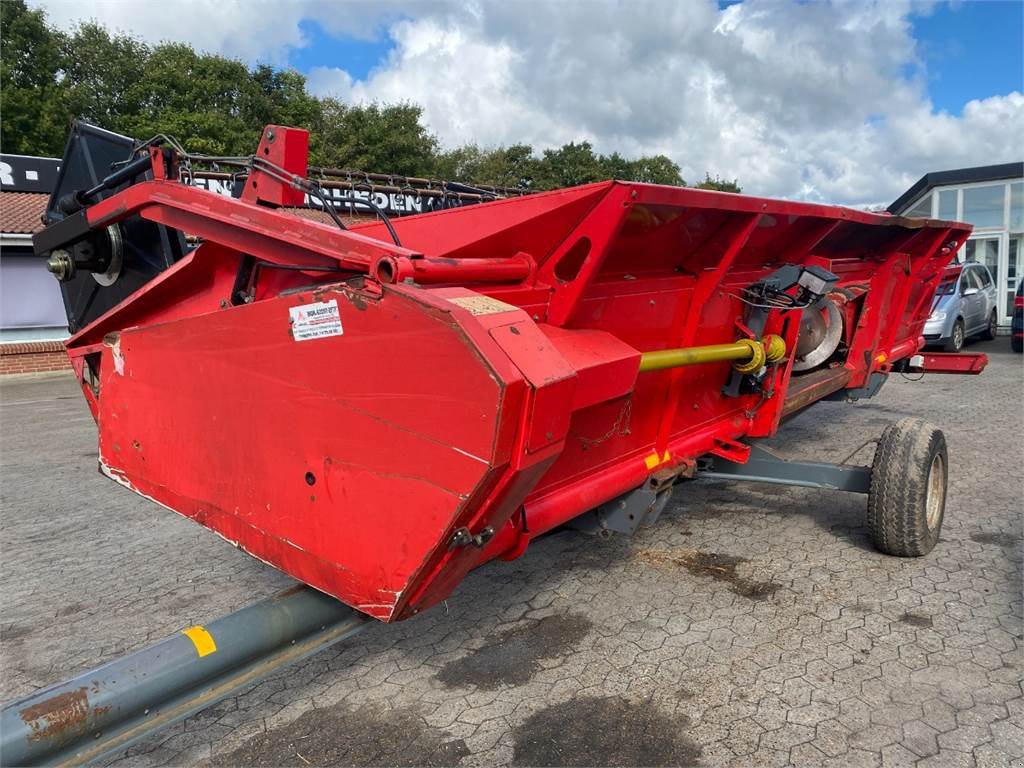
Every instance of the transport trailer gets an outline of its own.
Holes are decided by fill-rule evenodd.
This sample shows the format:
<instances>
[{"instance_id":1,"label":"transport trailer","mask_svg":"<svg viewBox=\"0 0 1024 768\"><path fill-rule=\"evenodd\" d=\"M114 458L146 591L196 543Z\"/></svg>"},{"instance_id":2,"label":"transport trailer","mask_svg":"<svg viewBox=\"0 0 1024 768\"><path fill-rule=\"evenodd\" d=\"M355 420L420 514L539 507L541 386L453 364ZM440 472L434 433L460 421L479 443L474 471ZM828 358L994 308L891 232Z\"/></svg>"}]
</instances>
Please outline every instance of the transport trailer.
<instances>
[{"instance_id":1,"label":"transport trailer","mask_svg":"<svg viewBox=\"0 0 1024 768\"><path fill-rule=\"evenodd\" d=\"M66 347L99 431L99 469L112 480L207 527L256 557L381 622L408 618L448 597L470 569L495 558L518 558L534 538L565 524L596 533L628 532L655 521L675 487L702 475L866 492L869 530L879 550L897 556L927 555L939 537L949 465L943 433L922 421L900 421L882 434L872 467L782 461L750 442L774 434L783 420L821 399L870 398L893 372L979 373L984 355L921 355L922 329L944 270L970 233L969 225L702 190L610 181L354 227L316 223L279 210L323 195L307 174L307 133L268 125L252 158L211 158L189 154L167 136L140 143L81 124L75 128L36 250L61 282L73 334ZM197 164L235 168L240 197L221 197L183 182Z\"/></svg>"}]
</instances>

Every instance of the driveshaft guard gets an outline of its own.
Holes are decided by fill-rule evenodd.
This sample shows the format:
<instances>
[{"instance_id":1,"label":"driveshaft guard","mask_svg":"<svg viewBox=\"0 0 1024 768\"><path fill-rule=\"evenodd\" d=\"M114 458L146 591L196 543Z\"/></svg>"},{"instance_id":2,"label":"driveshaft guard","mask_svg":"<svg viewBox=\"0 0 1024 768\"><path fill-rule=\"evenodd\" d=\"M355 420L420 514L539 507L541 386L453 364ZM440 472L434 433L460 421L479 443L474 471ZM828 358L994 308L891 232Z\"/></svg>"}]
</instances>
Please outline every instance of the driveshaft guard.
<instances>
[{"instance_id":1,"label":"driveshaft guard","mask_svg":"<svg viewBox=\"0 0 1024 768\"><path fill-rule=\"evenodd\" d=\"M518 428L529 399L526 379L483 329L472 327L474 315L442 300L418 300L414 289L395 288L376 298L341 285L299 292L243 306L110 335L103 345L98 416L101 471L133 490L204 525L256 557L380 620L392 620L442 600L478 557L478 550L448 546L457 528L504 525L516 503L501 505L503 519L490 519L481 506L510 469ZM529 321L521 311L510 307L509 320ZM430 590L434 580L445 593Z\"/></svg>"}]
</instances>

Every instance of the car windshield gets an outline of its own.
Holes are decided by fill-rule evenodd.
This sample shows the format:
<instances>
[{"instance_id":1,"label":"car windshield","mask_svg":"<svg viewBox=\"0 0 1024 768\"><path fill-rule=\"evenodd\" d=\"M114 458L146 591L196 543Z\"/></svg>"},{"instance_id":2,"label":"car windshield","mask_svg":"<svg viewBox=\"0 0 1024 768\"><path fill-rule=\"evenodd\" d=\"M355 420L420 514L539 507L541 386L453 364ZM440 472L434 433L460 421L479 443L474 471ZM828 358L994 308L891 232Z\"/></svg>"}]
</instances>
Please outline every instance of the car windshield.
<instances>
[{"instance_id":1,"label":"car windshield","mask_svg":"<svg viewBox=\"0 0 1024 768\"><path fill-rule=\"evenodd\" d=\"M942 282L937 288L936 293L937 296L950 295L955 292L956 280Z\"/></svg>"}]
</instances>

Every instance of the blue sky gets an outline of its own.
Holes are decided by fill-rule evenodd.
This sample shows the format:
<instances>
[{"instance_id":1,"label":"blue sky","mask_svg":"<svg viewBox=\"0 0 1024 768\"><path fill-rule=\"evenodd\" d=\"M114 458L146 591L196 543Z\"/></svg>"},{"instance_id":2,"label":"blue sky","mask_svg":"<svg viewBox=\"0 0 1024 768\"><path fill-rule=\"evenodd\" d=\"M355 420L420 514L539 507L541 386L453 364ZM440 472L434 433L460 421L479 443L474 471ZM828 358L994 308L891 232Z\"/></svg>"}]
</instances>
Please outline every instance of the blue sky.
<instances>
[{"instance_id":1,"label":"blue sky","mask_svg":"<svg viewBox=\"0 0 1024 768\"><path fill-rule=\"evenodd\" d=\"M337 67L345 70L356 79L365 79L374 67L384 62L388 53L394 46L394 41L388 36L386 26L380 25L372 37L340 36L330 36L317 21L305 19L298 23L308 44L304 47L289 50L287 65L307 74L313 67Z\"/></svg>"},{"instance_id":2,"label":"blue sky","mask_svg":"<svg viewBox=\"0 0 1024 768\"><path fill-rule=\"evenodd\" d=\"M931 14L912 16L913 34L918 44L919 53L926 65L928 93L935 107L958 115L964 104L972 99L1004 94L1024 88L1024 44L1024 3L1012 0L975 0L956 4L944 3L938 5Z\"/></svg>"}]
</instances>

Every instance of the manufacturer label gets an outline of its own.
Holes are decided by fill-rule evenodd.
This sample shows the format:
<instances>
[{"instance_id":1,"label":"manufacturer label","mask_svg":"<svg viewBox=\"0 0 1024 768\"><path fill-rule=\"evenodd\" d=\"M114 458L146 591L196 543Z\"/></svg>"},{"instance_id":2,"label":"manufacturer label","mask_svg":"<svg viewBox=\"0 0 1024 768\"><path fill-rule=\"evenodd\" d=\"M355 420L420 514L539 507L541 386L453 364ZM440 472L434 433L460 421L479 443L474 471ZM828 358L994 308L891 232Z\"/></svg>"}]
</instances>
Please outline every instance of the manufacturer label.
<instances>
[{"instance_id":1,"label":"manufacturer label","mask_svg":"<svg viewBox=\"0 0 1024 768\"><path fill-rule=\"evenodd\" d=\"M343 330L337 300L333 299L328 302L318 302L289 308L292 335L295 341L301 341L343 335Z\"/></svg>"},{"instance_id":2,"label":"manufacturer label","mask_svg":"<svg viewBox=\"0 0 1024 768\"><path fill-rule=\"evenodd\" d=\"M457 305L469 311L472 315L477 316L518 310L517 307L487 296L472 296L470 297L460 297L447 299L449 302Z\"/></svg>"}]
</instances>

